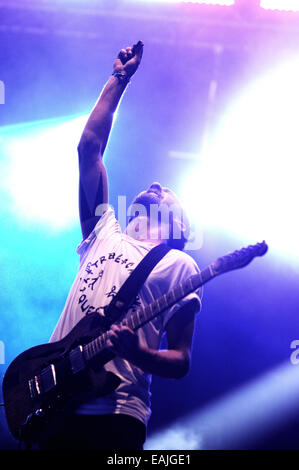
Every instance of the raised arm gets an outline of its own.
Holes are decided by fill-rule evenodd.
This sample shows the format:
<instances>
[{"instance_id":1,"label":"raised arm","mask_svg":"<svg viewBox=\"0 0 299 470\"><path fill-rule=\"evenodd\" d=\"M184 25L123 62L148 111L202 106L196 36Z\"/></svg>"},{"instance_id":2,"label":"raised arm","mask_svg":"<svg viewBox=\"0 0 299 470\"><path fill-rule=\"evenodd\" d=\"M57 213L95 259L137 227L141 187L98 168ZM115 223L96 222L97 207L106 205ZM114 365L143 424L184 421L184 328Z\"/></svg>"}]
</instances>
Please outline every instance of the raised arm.
<instances>
[{"instance_id":1,"label":"raised arm","mask_svg":"<svg viewBox=\"0 0 299 470\"><path fill-rule=\"evenodd\" d=\"M80 177L79 186L79 206L81 227L83 238L87 237L93 229L100 217L95 215L96 209L98 205L108 203L108 181L106 169L103 162L103 157L112 126L114 114L120 102L122 96L130 79L137 69L141 61L143 50L143 44L140 40L136 45L121 50L114 63L113 70L113 74L109 79L91 113L84 129L78 146L79 162L79 173Z\"/></svg>"}]
</instances>

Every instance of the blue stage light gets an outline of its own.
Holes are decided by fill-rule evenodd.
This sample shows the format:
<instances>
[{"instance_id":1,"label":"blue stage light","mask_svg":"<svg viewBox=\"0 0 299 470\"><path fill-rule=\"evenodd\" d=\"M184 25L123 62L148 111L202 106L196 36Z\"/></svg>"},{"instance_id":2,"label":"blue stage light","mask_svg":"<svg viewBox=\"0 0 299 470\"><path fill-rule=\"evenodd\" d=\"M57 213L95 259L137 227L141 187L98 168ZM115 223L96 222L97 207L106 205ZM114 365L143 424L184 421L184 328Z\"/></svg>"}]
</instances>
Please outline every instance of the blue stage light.
<instances>
[{"instance_id":1,"label":"blue stage light","mask_svg":"<svg viewBox=\"0 0 299 470\"><path fill-rule=\"evenodd\" d=\"M14 213L23 223L39 225L52 230L61 230L73 225L78 221L78 170L77 147L87 116L80 116L71 118L31 123L26 125L11 126L1 130L2 137L0 143L2 157L1 161L2 177L1 190L5 196L6 208L10 213Z\"/></svg>"}]
</instances>

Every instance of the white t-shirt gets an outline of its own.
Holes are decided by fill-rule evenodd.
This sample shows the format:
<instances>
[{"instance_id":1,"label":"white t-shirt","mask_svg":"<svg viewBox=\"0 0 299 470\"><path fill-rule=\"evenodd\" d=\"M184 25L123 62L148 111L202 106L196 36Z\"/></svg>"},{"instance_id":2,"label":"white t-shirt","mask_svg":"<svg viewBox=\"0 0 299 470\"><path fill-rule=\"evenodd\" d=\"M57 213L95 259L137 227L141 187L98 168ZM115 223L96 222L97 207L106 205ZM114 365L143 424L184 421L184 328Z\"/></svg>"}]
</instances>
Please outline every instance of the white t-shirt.
<instances>
[{"instance_id":1,"label":"white t-shirt","mask_svg":"<svg viewBox=\"0 0 299 470\"><path fill-rule=\"evenodd\" d=\"M109 304L112 299L129 275L154 245L150 242L139 241L123 233L115 217L113 209L109 208L101 218L88 238L78 246L77 252L80 256L80 264L78 272L69 294L62 314L51 337L50 342L57 341L65 337L81 318L93 312L104 314L103 307ZM102 414L121 413L130 415L147 424L150 414L150 390L151 376L124 359L117 357L104 365L105 369L112 372L121 378L121 383L115 391L104 397L98 398L81 406L76 412L82 414ZM141 289L130 311L136 309L139 305L146 306L192 275L200 272L194 260L188 254L174 249L169 251L155 267ZM201 291L191 294L156 318L139 329L137 333L141 344L150 348L159 349L161 339L167 323L176 311L185 303L192 298L198 299L198 312L201 307Z\"/></svg>"}]
</instances>

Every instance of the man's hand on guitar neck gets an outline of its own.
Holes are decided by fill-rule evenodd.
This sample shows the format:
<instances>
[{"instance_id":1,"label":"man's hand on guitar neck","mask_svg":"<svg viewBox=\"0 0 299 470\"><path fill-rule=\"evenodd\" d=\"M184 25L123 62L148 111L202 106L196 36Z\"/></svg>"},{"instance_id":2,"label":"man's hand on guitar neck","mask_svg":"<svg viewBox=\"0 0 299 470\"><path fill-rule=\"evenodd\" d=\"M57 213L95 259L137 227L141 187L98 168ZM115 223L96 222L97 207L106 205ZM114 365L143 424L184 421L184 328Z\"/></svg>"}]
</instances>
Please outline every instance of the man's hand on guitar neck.
<instances>
[{"instance_id":1,"label":"man's hand on guitar neck","mask_svg":"<svg viewBox=\"0 0 299 470\"><path fill-rule=\"evenodd\" d=\"M138 336L128 327L124 326L112 325L112 326L109 332L109 338L107 342L107 347L113 352L117 355L129 361L134 363L139 356L141 349L139 342Z\"/></svg>"},{"instance_id":2,"label":"man's hand on guitar neck","mask_svg":"<svg viewBox=\"0 0 299 470\"><path fill-rule=\"evenodd\" d=\"M140 344L138 336L129 327L113 325L109 332L109 338L107 342L107 347L115 354L127 360L147 373L167 378L174 378L179 379L186 375L189 369L190 363L191 348L194 323L194 313L196 306L192 300L182 307L177 312L169 321L166 327L166 332L169 349L161 350L153 349Z\"/></svg>"}]
</instances>

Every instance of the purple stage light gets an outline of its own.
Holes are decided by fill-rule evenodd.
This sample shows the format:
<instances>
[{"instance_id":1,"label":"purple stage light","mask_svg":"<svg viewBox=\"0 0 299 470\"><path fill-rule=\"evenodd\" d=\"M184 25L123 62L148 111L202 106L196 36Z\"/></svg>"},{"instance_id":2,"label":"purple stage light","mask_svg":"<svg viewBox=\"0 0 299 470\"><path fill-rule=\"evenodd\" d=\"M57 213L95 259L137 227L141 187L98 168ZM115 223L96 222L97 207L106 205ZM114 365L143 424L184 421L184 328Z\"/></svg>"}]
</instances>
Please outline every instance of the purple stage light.
<instances>
[{"instance_id":1,"label":"purple stage light","mask_svg":"<svg viewBox=\"0 0 299 470\"><path fill-rule=\"evenodd\" d=\"M149 436L145 446L145 450L170 450L174 449L195 450L209 450L248 449L251 443L268 436L293 418L298 415L299 409L298 403L299 395L299 377L298 370L289 362L285 362L242 386L216 401L181 418L164 429Z\"/></svg>"},{"instance_id":2,"label":"purple stage light","mask_svg":"<svg viewBox=\"0 0 299 470\"><path fill-rule=\"evenodd\" d=\"M235 1L233 0L151 0L150 3L154 3L152 2L159 3L184 3L201 4L210 5L229 6L234 5ZM149 0L145 0L143 1L149 3Z\"/></svg>"},{"instance_id":3,"label":"purple stage light","mask_svg":"<svg viewBox=\"0 0 299 470\"><path fill-rule=\"evenodd\" d=\"M261 2L260 6L265 9L271 10L292 11L299 11L299 0L261 0Z\"/></svg>"},{"instance_id":4,"label":"purple stage light","mask_svg":"<svg viewBox=\"0 0 299 470\"><path fill-rule=\"evenodd\" d=\"M229 6L234 4L235 3L234 0L207 0L197 1L183 0L183 3L196 3L201 4L216 5Z\"/></svg>"}]
</instances>

